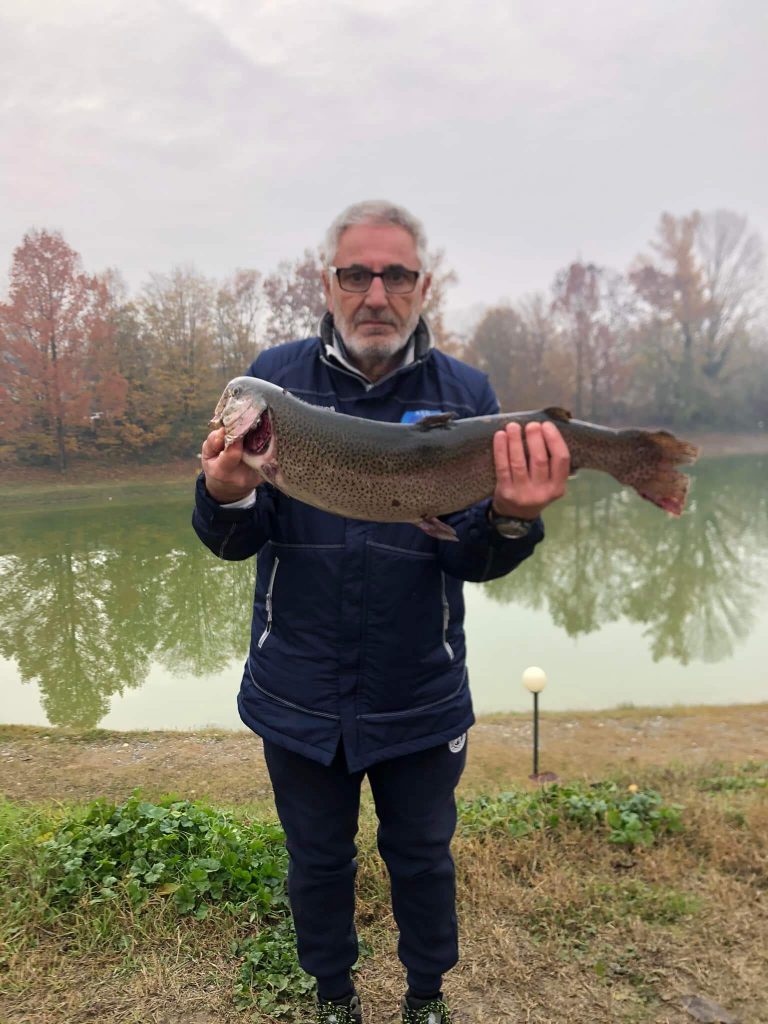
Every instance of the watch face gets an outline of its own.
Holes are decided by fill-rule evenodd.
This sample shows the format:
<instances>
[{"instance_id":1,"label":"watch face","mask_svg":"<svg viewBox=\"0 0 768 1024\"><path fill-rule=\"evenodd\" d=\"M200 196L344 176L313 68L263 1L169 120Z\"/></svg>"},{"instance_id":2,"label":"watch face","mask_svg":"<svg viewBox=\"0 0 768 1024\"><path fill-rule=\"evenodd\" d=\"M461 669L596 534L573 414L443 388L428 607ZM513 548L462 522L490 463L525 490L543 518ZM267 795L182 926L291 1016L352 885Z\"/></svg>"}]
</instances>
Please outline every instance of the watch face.
<instances>
[{"instance_id":1,"label":"watch face","mask_svg":"<svg viewBox=\"0 0 768 1024\"><path fill-rule=\"evenodd\" d=\"M522 537L526 537L530 531L530 527L535 524L533 519L518 519L517 516L501 516L494 516L494 524L502 537L506 537L511 541L515 541Z\"/></svg>"},{"instance_id":2,"label":"watch face","mask_svg":"<svg viewBox=\"0 0 768 1024\"><path fill-rule=\"evenodd\" d=\"M509 539L518 539L526 536L530 531L534 522L512 517L499 517L499 519L495 524L497 531L503 536Z\"/></svg>"}]
</instances>

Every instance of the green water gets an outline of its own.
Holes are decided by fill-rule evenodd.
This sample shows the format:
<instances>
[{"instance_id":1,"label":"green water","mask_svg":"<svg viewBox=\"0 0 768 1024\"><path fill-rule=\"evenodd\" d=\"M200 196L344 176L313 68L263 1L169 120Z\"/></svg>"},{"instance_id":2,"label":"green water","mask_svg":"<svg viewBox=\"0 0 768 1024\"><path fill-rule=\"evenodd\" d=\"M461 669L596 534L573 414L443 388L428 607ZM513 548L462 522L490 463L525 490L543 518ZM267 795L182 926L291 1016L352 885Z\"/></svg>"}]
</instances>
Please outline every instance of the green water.
<instances>
[{"instance_id":1,"label":"green water","mask_svg":"<svg viewBox=\"0 0 768 1024\"><path fill-rule=\"evenodd\" d=\"M466 587L470 676L477 711L524 709L529 701L518 681L526 665L541 664L550 678L542 705L554 708L595 708L622 704L721 703L768 700L768 457L746 456L702 461L697 468L688 512L674 521L599 474L584 474L571 482L567 498L546 512L547 539L529 562L504 579ZM248 644L254 563L220 563L197 540L190 526L191 488L101 487L58 494L56 504L26 495L7 496L0 505L0 722L141 729L145 728L239 727L234 701Z\"/></svg>"}]
</instances>

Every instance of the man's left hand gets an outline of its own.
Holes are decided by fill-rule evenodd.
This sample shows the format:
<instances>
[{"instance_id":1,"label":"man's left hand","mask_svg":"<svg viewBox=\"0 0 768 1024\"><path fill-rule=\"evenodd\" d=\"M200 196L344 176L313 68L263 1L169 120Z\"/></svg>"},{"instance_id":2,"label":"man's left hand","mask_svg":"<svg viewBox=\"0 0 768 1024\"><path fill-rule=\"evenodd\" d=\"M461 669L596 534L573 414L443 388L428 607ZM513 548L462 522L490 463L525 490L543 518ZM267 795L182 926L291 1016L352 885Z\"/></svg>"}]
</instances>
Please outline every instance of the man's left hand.
<instances>
[{"instance_id":1,"label":"man's left hand","mask_svg":"<svg viewBox=\"0 0 768 1024\"><path fill-rule=\"evenodd\" d=\"M570 458L567 446L557 427L550 422L528 424L525 431L525 441L528 451L527 460L520 424L510 422L504 430L496 432L493 443L496 483L492 506L497 515L529 519L537 517L546 506L564 495L570 470Z\"/></svg>"}]
</instances>

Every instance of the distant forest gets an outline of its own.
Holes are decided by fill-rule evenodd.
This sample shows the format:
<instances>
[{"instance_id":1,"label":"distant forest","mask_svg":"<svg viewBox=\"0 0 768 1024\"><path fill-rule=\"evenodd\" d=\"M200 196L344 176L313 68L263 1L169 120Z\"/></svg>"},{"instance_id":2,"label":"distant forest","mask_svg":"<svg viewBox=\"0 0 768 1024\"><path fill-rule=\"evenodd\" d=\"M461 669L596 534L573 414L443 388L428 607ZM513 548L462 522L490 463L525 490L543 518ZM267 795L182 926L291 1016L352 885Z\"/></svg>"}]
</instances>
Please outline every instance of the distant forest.
<instances>
[{"instance_id":1,"label":"distant forest","mask_svg":"<svg viewBox=\"0 0 768 1024\"><path fill-rule=\"evenodd\" d=\"M243 372L262 348L315 333L324 308L318 253L309 250L266 275L255 269L239 269L224 281L213 281L188 266L153 275L132 297L117 270L89 275L80 257L57 231L29 231L12 255L8 300L0 303L0 455L4 460L65 468L72 459L113 457L155 461L197 452L216 401L226 381ZM607 424L754 432L768 429L768 331L765 317L766 277L762 242L743 216L723 211L661 216L654 238L625 273L579 260L557 272L549 290L486 309L479 321L462 335L446 327L446 298L457 278L440 250L429 255L433 284L426 310L438 346L487 372L506 411L563 405L579 417Z\"/></svg>"}]
</instances>

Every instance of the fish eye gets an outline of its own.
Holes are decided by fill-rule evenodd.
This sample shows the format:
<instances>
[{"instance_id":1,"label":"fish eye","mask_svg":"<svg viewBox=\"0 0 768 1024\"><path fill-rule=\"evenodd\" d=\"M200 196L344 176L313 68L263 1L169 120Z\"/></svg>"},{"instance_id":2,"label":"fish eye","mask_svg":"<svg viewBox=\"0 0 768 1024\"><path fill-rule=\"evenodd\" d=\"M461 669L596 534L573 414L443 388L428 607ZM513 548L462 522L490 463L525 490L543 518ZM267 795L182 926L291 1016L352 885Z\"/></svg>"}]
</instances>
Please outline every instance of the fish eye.
<instances>
[{"instance_id":1,"label":"fish eye","mask_svg":"<svg viewBox=\"0 0 768 1024\"><path fill-rule=\"evenodd\" d=\"M240 388L241 387L237 386L232 389L230 393L232 398L238 398L240 395Z\"/></svg>"}]
</instances>

